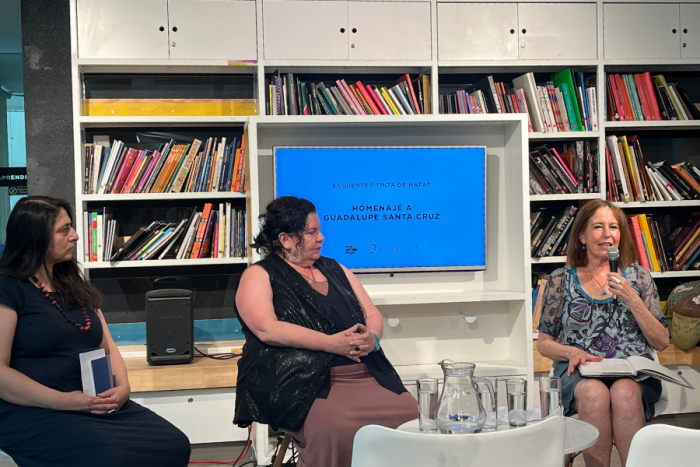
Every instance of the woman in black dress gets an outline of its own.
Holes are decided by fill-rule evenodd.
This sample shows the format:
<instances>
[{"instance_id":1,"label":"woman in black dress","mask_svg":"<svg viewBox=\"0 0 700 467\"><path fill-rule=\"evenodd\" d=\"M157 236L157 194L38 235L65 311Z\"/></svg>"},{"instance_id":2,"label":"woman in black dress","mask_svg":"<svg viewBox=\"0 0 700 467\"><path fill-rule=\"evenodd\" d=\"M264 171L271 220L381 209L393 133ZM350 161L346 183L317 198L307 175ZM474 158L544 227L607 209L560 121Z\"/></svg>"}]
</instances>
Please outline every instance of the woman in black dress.
<instances>
[{"instance_id":1,"label":"woman in black dress","mask_svg":"<svg viewBox=\"0 0 700 467\"><path fill-rule=\"evenodd\" d=\"M100 308L100 293L84 277L72 256L78 236L72 225L73 215L71 206L64 201L46 197L27 197L19 201L11 213L7 227L7 245L0 262L0 448L7 452L20 467L90 467L98 465L106 467L175 467L188 465L190 450L189 441L183 433L161 417L129 400L130 390L125 364L109 332ZM115 379L115 387L94 397L83 394L79 354L101 348L109 355Z\"/></svg>"}]
</instances>

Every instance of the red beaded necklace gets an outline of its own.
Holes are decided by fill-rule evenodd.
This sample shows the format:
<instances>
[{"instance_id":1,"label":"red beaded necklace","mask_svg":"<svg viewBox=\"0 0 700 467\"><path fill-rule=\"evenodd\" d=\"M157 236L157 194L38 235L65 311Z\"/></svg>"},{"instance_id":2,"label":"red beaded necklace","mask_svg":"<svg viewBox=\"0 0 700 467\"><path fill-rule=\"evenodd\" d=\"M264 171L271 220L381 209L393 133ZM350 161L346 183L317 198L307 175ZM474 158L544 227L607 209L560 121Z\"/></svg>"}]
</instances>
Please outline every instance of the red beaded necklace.
<instances>
[{"instance_id":1,"label":"red beaded necklace","mask_svg":"<svg viewBox=\"0 0 700 467\"><path fill-rule=\"evenodd\" d=\"M85 326L72 320L65 311L58 303L49 293L46 288L36 277L32 277L32 279L36 284L37 286L45 295L51 302L61 313L68 321L70 323L77 327L81 332L87 332L91 327L91 320L89 316L85 307L82 308L83 315L85 319Z\"/></svg>"}]
</instances>

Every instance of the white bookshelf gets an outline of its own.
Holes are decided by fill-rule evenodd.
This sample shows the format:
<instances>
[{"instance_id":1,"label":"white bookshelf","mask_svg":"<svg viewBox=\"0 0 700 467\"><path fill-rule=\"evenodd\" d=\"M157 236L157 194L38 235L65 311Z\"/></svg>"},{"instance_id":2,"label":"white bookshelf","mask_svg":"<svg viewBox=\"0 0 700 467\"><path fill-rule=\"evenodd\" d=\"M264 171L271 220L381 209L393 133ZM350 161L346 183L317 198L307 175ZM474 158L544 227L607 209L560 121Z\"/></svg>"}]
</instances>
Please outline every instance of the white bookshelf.
<instances>
[{"instance_id":1,"label":"white bookshelf","mask_svg":"<svg viewBox=\"0 0 700 467\"><path fill-rule=\"evenodd\" d=\"M186 259L180 260L170 259L156 260L134 261L122 261L110 262L106 261L90 262L85 262L81 264L85 270L110 269L139 268L148 268L172 266L205 266L216 265L239 264L248 264L247 258L200 258L198 259Z\"/></svg>"},{"instance_id":2,"label":"white bookshelf","mask_svg":"<svg viewBox=\"0 0 700 467\"><path fill-rule=\"evenodd\" d=\"M220 200L245 198L249 218L248 235L257 230L257 216L272 197L271 157L273 144L358 145L365 141L385 145L484 144L499 162L497 176L489 181L489 189L499 190L489 198L489 233L488 270L484 272L397 275L364 275L359 277L385 317L400 321L400 327L385 326L384 348L405 381L421 376L442 377L437 362L445 358L476 362L479 375L526 375L532 380L532 348L530 271L533 264L551 264L552 270L565 262L565 257L529 258L529 203L565 202L574 204L605 197L605 193L528 196L528 144L587 139L597 140L601 164L598 168L601 191L605 189L604 150L606 136L617 132L687 130L689 135L700 127L700 121L605 122L605 72L661 70L700 72L700 58L683 58L695 45L650 58L627 37L605 36L605 0L524 1L512 5L539 11L537 25L518 25L525 17L496 16L497 20L469 23L471 32L489 39L489 44L464 43L464 35L449 35L439 21L440 4L478 4L487 11L500 3L465 0L422 0L429 5L430 17L408 17L404 22L385 21L380 31L368 23L345 25L348 30L341 34L335 26L307 28L300 32L296 21L287 21L291 30L267 28L264 5L268 0L254 0L254 20L244 28L221 28L231 35L255 30L255 53L250 56L218 49L224 41L217 42L213 53L210 34L201 34L200 43L187 45L216 58L166 58L176 54L166 32L161 45L149 43L146 35L120 38L113 34L100 36L98 41L134 41L134 37L160 54L158 58L127 56L81 57L78 53L76 5L93 0L71 0L73 109L76 210L121 201L150 204L175 200ZM448 75L548 73L568 68L597 74L599 132L527 133L527 121L516 115L327 116L271 117L265 115L265 78L278 69L283 73L348 76L396 75L425 73L430 75L432 111L437 111L439 86ZM247 123L249 130L248 168L250 172L248 193L199 193L127 195L82 195L81 151L84 129L157 128L205 128L242 127ZM259 117L81 117L82 78L86 74L194 74L251 75L255 85ZM248 260L210 260L158 261L84 264L87 271L103 269L156 268L160 266L206 267L213 264L242 264L259 259L254 253ZM430 58L411 58L412 48L398 52L394 48L403 36L399 23L429 26ZM289 47L289 57L265 58L265 41L270 34L302 41L301 32L310 37L311 59L294 56L300 48ZM263 427L257 428L260 439L253 443L259 465L269 463L275 444L268 441ZM659 209L700 206L700 201L619 203L619 207ZM445 60L445 46L451 44L468 51L491 54L486 58ZM399 5L421 3L413 0L393 0L389 2L366 2L362 7L376 9L376 18ZM551 16L553 11L581 11L595 8L595 16L574 22ZM606 58L606 48L632 43L628 58ZM682 279L700 276L700 271L653 273L653 277ZM656 0L615 0L632 9L643 3L660 3ZM333 17L303 15L304 21L313 16L317 25L336 21ZM363 51L362 33L372 34L373 49ZM475 315L478 327L465 322L464 314ZM126 46L127 54L138 53L146 48ZM328 7L326 0L301 4ZM78 216L75 226L82 235L82 216ZM97 11L95 17L120 21ZM248 36L238 38L239 43L253 40ZM365 21L359 16L344 21ZM342 57L329 57L328 53L340 53ZM358 27L357 36L349 30Z\"/></svg>"}]
</instances>

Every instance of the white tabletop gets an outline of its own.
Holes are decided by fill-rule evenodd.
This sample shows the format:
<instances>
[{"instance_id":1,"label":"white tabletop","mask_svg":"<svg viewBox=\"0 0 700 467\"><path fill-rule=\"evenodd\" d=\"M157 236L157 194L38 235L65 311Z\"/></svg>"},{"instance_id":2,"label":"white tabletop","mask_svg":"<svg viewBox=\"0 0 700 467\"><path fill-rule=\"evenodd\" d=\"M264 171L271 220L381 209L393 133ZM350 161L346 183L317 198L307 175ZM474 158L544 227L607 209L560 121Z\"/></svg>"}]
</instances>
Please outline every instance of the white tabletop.
<instances>
[{"instance_id":1,"label":"white tabletop","mask_svg":"<svg viewBox=\"0 0 700 467\"><path fill-rule=\"evenodd\" d=\"M564 450L565 454L569 454L581 451L592 446L597 442L599 435L598 430L592 425L586 422L568 417L566 417L565 449ZM397 430L408 432L419 433L418 426L418 419L414 419L398 427ZM512 429L517 429L517 427L512 427L506 424L499 424L496 431L502 431ZM420 433L428 435L442 435L439 433ZM539 420L528 422L528 424L537 423Z\"/></svg>"}]
</instances>

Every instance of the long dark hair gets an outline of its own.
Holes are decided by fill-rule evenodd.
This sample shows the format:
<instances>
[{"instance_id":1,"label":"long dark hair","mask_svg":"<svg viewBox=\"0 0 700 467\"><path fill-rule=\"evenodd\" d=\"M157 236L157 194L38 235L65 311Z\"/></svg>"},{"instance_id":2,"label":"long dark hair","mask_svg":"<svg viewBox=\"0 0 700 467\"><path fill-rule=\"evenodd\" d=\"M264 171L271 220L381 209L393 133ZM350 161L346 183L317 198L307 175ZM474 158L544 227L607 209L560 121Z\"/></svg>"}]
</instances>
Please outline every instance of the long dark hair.
<instances>
[{"instance_id":1,"label":"long dark hair","mask_svg":"<svg viewBox=\"0 0 700 467\"><path fill-rule=\"evenodd\" d=\"M63 208L73 224L74 214L72 206L65 200L41 196L30 196L19 200L10 214L6 230L6 245L0 261L0 273L20 279L30 279L40 268L44 268L56 291L61 293L58 297L65 310L71 310L84 306L96 309L100 307L102 299L98 290L85 279L75 259L55 264L52 272L47 269L46 258L54 233L55 224Z\"/></svg>"},{"instance_id":2,"label":"long dark hair","mask_svg":"<svg viewBox=\"0 0 700 467\"><path fill-rule=\"evenodd\" d=\"M590 219L598 209L605 208L609 208L615 215L620 233L619 247L618 248L620 252L619 263L622 268L627 267L635 263L638 259L637 251L633 244L631 233L628 224L627 219L621 209L620 209L607 200L593 200L586 203L579 211L575 218L570 235L569 244L567 250L567 264L578 267L582 267L587 265L587 255L580 240L580 236L587 227Z\"/></svg>"},{"instance_id":3,"label":"long dark hair","mask_svg":"<svg viewBox=\"0 0 700 467\"><path fill-rule=\"evenodd\" d=\"M263 220L260 232L255 238L251 246L259 252L262 248L265 257L271 253L278 253L285 256L285 250L279 240L279 234L284 233L297 238L297 244L301 243L309 214L317 212L314 204L308 200L291 196L282 196L269 203L266 208L266 213L259 217Z\"/></svg>"}]
</instances>

